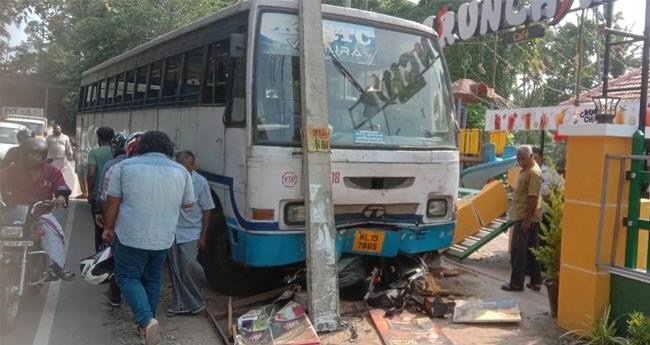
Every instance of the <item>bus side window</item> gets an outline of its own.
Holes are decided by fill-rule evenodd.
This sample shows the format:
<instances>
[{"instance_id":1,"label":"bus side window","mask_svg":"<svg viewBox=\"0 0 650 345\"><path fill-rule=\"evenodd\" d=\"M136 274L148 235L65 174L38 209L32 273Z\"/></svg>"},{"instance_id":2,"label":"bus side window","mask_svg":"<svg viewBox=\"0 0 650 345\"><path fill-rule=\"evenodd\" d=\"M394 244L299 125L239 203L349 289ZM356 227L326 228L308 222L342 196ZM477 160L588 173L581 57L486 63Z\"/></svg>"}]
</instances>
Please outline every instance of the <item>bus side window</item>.
<instances>
[{"instance_id":1,"label":"bus side window","mask_svg":"<svg viewBox=\"0 0 650 345\"><path fill-rule=\"evenodd\" d=\"M84 109L87 109L91 107L92 94L92 90L93 86L92 85L88 85L84 88L86 89L85 94Z\"/></svg>"},{"instance_id":2,"label":"bus side window","mask_svg":"<svg viewBox=\"0 0 650 345\"><path fill-rule=\"evenodd\" d=\"M245 127L246 110L245 103L245 72L246 60L243 58L235 58L231 59L232 67L232 79L230 82L230 89L228 106L226 112L226 126L231 127Z\"/></svg>"},{"instance_id":3,"label":"bus side window","mask_svg":"<svg viewBox=\"0 0 650 345\"><path fill-rule=\"evenodd\" d=\"M141 100L145 98L147 84L148 72L148 66L142 66L137 68L136 86L134 98L136 100Z\"/></svg>"},{"instance_id":4,"label":"bus side window","mask_svg":"<svg viewBox=\"0 0 650 345\"><path fill-rule=\"evenodd\" d=\"M222 41L210 45L209 47L206 74L206 84L203 90L203 103L214 104L225 104L226 100L228 76L228 41Z\"/></svg>"},{"instance_id":5,"label":"bus side window","mask_svg":"<svg viewBox=\"0 0 650 345\"><path fill-rule=\"evenodd\" d=\"M199 98L201 87L201 78L204 53L204 48L199 48L188 52L186 55L184 80L181 85L181 102L190 102L199 100Z\"/></svg>"},{"instance_id":6,"label":"bus side window","mask_svg":"<svg viewBox=\"0 0 650 345\"><path fill-rule=\"evenodd\" d=\"M87 92L87 88L86 86L82 86L80 89L79 94L78 109L80 110L84 108L85 94L86 90Z\"/></svg>"},{"instance_id":7,"label":"bus side window","mask_svg":"<svg viewBox=\"0 0 650 345\"><path fill-rule=\"evenodd\" d=\"M93 107L97 105L97 93L98 83L94 83L93 85L92 83L92 90L90 94L90 101L89 103L91 107Z\"/></svg>"},{"instance_id":8,"label":"bus side window","mask_svg":"<svg viewBox=\"0 0 650 345\"><path fill-rule=\"evenodd\" d=\"M163 86L162 98L161 99L163 103L170 103L175 101L177 92L179 87L180 83L182 64L182 53L174 56L167 59L167 62L164 81Z\"/></svg>"},{"instance_id":9,"label":"bus side window","mask_svg":"<svg viewBox=\"0 0 650 345\"><path fill-rule=\"evenodd\" d=\"M135 84L135 69L133 69L126 72L126 86L124 99L125 103L131 102L134 98Z\"/></svg>"},{"instance_id":10,"label":"bus side window","mask_svg":"<svg viewBox=\"0 0 650 345\"><path fill-rule=\"evenodd\" d=\"M120 73L117 77L117 87L114 102L115 104L119 104L122 103L124 94L125 86L125 73Z\"/></svg>"},{"instance_id":11,"label":"bus side window","mask_svg":"<svg viewBox=\"0 0 650 345\"><path fill-rule=\"evenodd\" d=\"M162 68L163 61L157 61L151 64L151 68L148 86L147 95L146 94L147 103L152 103L156 101L160 95L161 82Z\"/></svg>"},{"instance_id":12,"label":"bus side window","mask_svg":"<svg viewBox=\"0 0 650 345\"><path fill-rule=\"evenodd\" d=\"M116 78L112 77L107 79L107 83L108 85L107 87L106 102L104 102L108 105L113 103L115 91L115 86Z\"/></svg>"},{"instance_id":13,"label":"bus side window","mask_svg":"<svg viewBox=\"0 0 650 345\"><path fill-rule=\"evenodd\" d=\"M99 105L103 105L106 97L106 93L107 85L106 79L104 79L100 81L99 93L98 102L97 104Z\"/></svg>"}]
</instances>

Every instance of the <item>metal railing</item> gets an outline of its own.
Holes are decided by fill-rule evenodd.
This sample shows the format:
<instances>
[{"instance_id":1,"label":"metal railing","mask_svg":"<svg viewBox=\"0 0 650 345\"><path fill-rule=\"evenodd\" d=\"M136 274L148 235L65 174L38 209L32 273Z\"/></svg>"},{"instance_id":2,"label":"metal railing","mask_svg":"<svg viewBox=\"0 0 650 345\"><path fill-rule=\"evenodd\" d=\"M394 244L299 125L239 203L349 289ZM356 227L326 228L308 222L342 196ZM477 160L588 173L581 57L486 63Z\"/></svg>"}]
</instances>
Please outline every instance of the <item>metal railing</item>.
<instances>
[{"instance_id":1,"label":"metal railing","mask_svg":"<svg viewBox=\"0 0 650 345\"><path fill-rule=\"evenodd\" d=\"M650 284L650 256L649 254L645 271L637 268L639 230L650 231L650 220L640 218L640 210L641 202L640 195L642 182L650 182L650 172L640 170L643 162L650 162L650 156L617 154L607 154L605 158L601 194L601 199L598 229L596 260L596 266L625 277ZM614 222L614 230L609 262L603 262L601 253L603 240L603 230L607 205L607 194L610 165L611 160L619 160L616 208ZM630 186L630 196L628 206L628 215L622 222L627 231L626 239L625 262L624 266L617 265L618 244L620 236L623 189L626 179L631 181ZM633 164L631 170L626 170L626 164L628 160ZM648 249L650 255L650 240L648 241Z\"/></svg>"}]
</instances>

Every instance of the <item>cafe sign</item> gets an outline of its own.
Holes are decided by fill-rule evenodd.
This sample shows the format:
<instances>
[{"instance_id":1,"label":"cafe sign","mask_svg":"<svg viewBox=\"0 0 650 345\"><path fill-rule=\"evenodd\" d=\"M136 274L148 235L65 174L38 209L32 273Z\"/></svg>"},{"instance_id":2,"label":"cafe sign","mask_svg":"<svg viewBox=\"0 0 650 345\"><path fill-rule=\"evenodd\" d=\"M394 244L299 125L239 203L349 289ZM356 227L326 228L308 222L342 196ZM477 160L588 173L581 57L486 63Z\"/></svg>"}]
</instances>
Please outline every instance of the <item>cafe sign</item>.
<instances>
[{"instance_id":1,"label":"cafe sign","mask_svg":"<svg viewBox=\"0 0 650 345\"><path fill-rule=\"evenodd\" d=\"M503 41L507 44L514 44L522 42L536 38L540 38L544 36L545 30L542 25L532 25L523 29L504 33L502 36Z\"/></svg>"},{"instance_id":2,"label":"cafe sign","mask_svg":"<svg viewBox=\"0 0 650 345\"><path fill-rule=\"evenodd\" d=\"M527 5L519 4L519 0L475 0L459 5L457 12L450 11L447 6L443 6L435 16L431 16L424 20L424 24L433 27L438 33L441 46L450 45L458 41L463 41L478 36L482 36L486 34L533 23L550 20L549 25L554 25L563 19L570 10L575 0L531 0ZM604 0L579 0L580 9L587 9L602 4Z\"/></svg>"}]
</instances>

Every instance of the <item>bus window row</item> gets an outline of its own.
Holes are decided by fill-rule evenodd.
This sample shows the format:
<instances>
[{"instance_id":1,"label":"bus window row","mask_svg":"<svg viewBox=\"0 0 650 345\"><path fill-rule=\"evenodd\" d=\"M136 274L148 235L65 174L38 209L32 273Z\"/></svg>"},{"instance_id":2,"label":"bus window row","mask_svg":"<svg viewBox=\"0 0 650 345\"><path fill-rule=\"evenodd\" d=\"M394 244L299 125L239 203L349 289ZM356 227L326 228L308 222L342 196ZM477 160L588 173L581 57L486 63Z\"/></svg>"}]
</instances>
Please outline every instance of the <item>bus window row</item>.
<instances>
[{"instance_id":1,"label":"bus window row","mask_svg":"<svg viewBox=\"0 0 650 345\"><path fill-rule=\"evenodd\" d=\"M186 104L225 104L229 74L230 57L228 51L228 41L222 41L185 52L141 66L131 69L88 85L82 85L80 92L79 111L89 111L163 105Z\"/></svg>"}]
</instances>

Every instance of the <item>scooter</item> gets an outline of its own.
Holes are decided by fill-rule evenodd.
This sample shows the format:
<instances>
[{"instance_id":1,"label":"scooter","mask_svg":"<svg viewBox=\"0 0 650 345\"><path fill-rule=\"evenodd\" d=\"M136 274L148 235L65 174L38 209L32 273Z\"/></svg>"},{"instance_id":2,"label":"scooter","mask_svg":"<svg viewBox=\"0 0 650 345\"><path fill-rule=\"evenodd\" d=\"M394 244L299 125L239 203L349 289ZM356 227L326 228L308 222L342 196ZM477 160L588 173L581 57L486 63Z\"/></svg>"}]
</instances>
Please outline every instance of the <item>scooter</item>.
<instances>
[{"instance_id":1,"label":"scooter","mask_svg":"<svg viewBox=\"0 0 650 345\"><path fill-rule=\"evenodd\" d=\"M40 201L30 206L24 205L17 205L9 207L4 206L0 208L0 335L9 333L13 328L19 315L21 299L25 293L32 295L38 294L42 286L48 281L55 280L54 275L49 268L49 259L47 254L41 247L42 228L44 223L39 216L52 210L56 204L53 200Z\"/></svg>"}]
</instances>

